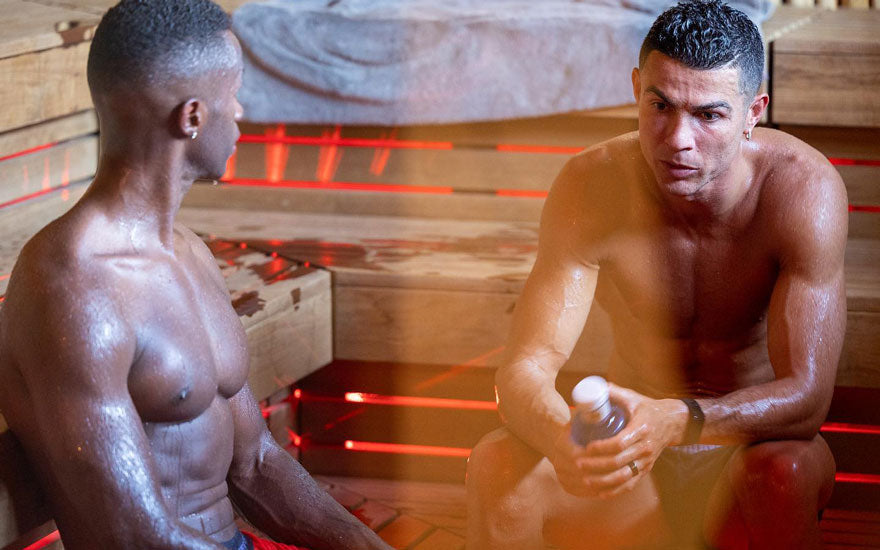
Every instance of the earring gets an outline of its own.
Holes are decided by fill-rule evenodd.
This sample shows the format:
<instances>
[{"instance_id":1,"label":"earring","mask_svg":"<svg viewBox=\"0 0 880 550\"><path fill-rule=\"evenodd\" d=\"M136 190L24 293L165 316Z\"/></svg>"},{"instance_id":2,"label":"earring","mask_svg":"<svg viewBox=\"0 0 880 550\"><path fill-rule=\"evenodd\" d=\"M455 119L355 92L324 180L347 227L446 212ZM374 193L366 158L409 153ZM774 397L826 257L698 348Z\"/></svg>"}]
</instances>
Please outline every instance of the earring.
<instances>
[{"instance_id":1,"label":"earring","mask_svg":"<svg viewBox=\"0 0 880 550\"><path fill-rule=\"evenodd\" d=\"M198 135L198 131L193 131L193 133L189 135L191 139L194 140L196 139Z\"/></svg>"},{"instance_id":2,"label":"earring","mask_svg":"<svg viewBox=\"0 0 880 550\"><path fill-rule=\"evenodd\" d=\"M749 130L745 133L745 137L747 141L750 141L752 136L752 132L753 131Z\"/></svg>"}]
</instances>

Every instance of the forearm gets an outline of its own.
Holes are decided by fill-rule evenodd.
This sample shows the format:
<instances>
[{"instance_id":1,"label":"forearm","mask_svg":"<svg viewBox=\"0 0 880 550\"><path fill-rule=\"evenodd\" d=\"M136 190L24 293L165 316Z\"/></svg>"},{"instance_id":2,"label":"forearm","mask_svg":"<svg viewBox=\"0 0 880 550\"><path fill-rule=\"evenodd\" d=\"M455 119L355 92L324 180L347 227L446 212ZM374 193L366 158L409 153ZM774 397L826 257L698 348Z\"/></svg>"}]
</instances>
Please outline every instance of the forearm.
<instances>
[{"instance_id":1,"label":"forearm","mask_svg":"<svg viewBox=\"0 0 880 550\"><path fill-rule=\"evenodd\" d=\"M385 549L389 548L379 537L320 488L296 460L274 444L267 444L259 462L247 476L230 477L232 498L250 522L276 540L308 547L313 550L332 549L344 550L353 549Z\"/></svg>"},{"instance_id":2,"label":"forearm","mask_svg":"<svg viewBox=\"0 0 880 550\"><path fill-rule=\"evenodd\" d=\"M700 442L715 444L735 444L777 439L811 439L816 435L830 403L831 391L823 391L796 378L785 378L735 391L719 398L696 400L706 415Z\"/></svg>"},{"instance_id":3,"label":"forearm","mask_svg":"<svg viewBox=\"0 0 880 550\"><path fill-rule=\"evenodd\" d=\"M546 357L515 360L499 369L496 378L496 387L499 403L499 411L505 424L511 432L545 456L550 456L560 432L564 430L570 419L570 410L564 399L555 388L555 377L552 373L556 372L566 358L554 355Z\"/></svg>"}]
</instances>

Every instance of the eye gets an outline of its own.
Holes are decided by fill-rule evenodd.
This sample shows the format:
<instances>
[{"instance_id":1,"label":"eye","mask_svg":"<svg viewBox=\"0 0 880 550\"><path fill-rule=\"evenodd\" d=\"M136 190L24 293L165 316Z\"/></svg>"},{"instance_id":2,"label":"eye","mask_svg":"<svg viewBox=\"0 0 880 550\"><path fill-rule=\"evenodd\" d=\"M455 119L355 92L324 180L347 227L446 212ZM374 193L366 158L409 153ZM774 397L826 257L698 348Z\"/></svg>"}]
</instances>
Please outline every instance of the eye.
<instances>
[{"instance_id":1,"label":"eye","mask_svg":"<svg viewBox=\"0 0 880 550\"><path fill-rule=\"evenodd\" d=\"M720 114L715 112L704 112L700 113L700 115L704 120L709 121L714 121L719 119L720 118Z\"/></svg>"},{"instance_id":2,"label":"eye","mask_svg":"<svg viewBox=\"0 0 880 550\"><path fill-rule=\"evenodd\" d=\"M665 103L657 101L658 102L653 102L652 105L657 111L663 111L668 107Z\"/></svg>"}]
</instances>

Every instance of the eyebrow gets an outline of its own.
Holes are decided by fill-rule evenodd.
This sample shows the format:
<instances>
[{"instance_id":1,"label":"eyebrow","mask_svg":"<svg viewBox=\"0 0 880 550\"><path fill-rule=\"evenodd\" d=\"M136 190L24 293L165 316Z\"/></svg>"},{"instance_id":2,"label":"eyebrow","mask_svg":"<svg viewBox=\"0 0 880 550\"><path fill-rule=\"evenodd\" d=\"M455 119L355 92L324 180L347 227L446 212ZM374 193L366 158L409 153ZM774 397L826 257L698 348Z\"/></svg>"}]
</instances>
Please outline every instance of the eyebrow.
<instances>
[{"instance_id":1,"label":"eyebrow","mask_svg":"<svg viewBox=\"0 0 880 550\"><path fill-rule=\"evenodd\" d=\"M693 110L702 111L716 109L720 108L732 111L730 104L722 100L720 100L697 106ZM654 94L666 103L673 105L677 104L671 100L662 92L659 89L652 85L647 87L646 91Z\"/></svg>"}]
</instances>

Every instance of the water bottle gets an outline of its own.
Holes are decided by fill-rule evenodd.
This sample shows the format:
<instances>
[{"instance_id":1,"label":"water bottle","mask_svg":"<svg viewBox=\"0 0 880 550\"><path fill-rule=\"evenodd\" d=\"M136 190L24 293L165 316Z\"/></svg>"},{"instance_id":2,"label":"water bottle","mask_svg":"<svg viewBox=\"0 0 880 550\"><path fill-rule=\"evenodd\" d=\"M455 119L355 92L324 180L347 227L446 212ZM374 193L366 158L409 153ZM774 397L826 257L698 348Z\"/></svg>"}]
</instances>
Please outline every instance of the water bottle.
<instances>
[{"instance_id":1,"label":"water bottle","mask_svg":"<svg viewBox=\"0 0 880 550\"><path fill-rule=\"evenodd\" d=\"M612 437L623 429L627 421L626 413L623 408L610 401L608 385L604 378L600 376L589 376L580 381L572 391L572 398L575 404L571 426L571 438L578 445L585 446L591 441Z\"/></svg>"}]
</instances>

